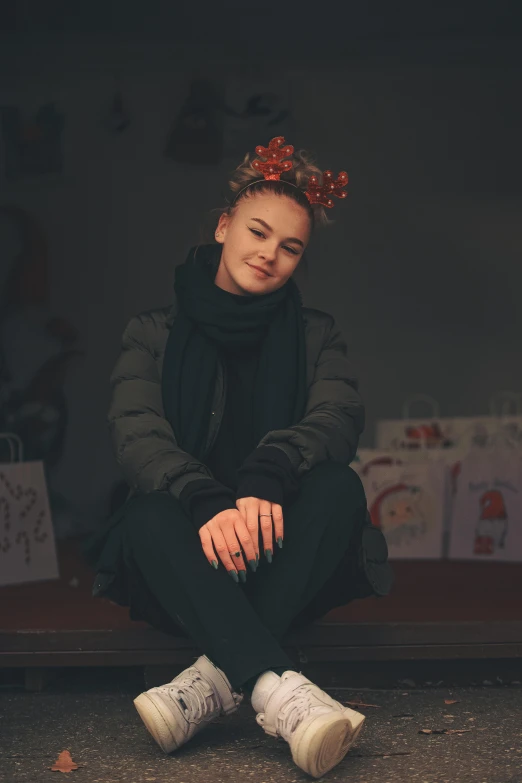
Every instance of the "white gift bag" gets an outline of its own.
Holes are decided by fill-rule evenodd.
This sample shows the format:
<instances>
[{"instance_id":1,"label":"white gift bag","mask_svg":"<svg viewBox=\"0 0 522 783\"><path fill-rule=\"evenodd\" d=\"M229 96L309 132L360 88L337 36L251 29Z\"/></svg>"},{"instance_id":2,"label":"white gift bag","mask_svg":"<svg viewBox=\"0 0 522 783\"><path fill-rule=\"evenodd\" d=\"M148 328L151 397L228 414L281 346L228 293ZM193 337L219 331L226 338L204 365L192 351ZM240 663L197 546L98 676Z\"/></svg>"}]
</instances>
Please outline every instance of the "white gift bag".
<instances>
[{"instance_id":1,"label":"white gift bag","mask_svg":"<svg viewBox=\"0 0 522 783\"><path fill-rule=\"evenodd\" d=\"M490 399L490 415L467 417L441 417L438 402L427 395L417 395L406 400L403 406L402 418L377 421L376 445L378 449L393 450L414 454L422 448L425 452L423 459L432 454L445 458L448 464L455 463L464 457L471 448L486 448L502 428L511 439L517 439L522 446L522 394L510 391L504 391L496 394ZM430 411L424 418L412 418L411 413L412 406L419 402L429 405Z\"/></svg>"},{"instance_id":2,"label":"white gift bag","mask_svg":"<svg viewBox=\"0 0 522 783\"><path fill-rule=\"evenodd\" d=\"M462 462L471 451L488 449L499 436L522 446L522 394L511 391L499 391L490 400L490 415L485 416L441 418L438 402L429 396L417 395L405 401L401 419L380 421L377 425L377 448L395 450L402 455L408 455L408 462L432 460L442 461L447 465L448 473L445 519L445 540L444 553L448 552L453 513L453 506ZM429 405L430 411L425 418L412 418L411 409L416 402Z\"/></svg>"},{"instance_id":3,"label":"white gift bag","mask_svg":"<svg viewBox=\"0 0 522 783\"><path fill-rule=\"evenodd\" d=\"M59 572L54 533L43 466L43 462L23 462L22 444L18 436L9 434L0 434L0 440L9 444L11 463L0 463L0 585L6 585L53 579L59 578Z\"/></svg>"},{"instance_id":4,"label":"white gift bag","mask_svg":"<svg viewBox=\"0 0 522 783\"><path fill-rule=\"evenodd\" d=\"M402 418L378 421L376 431L376 445L377 449L408 451L414 451L420 448L442 450L454 447L456 441L451 419L442 419L437 401L426 395L417 395L405 401L402 412ZM414 403L426 403L431 410L424 418L412 418L411 409Z\"/></svg>"},{"instance_id":5,"label":"white gift bag","mask_svg":"<svg viewBox=\"0 0 522 783\"><path fill-rule=\"evenodd\" d=\"M453 501L449 558L456 560L501 561L522 562L522 453L517 443L505 443L505 432L501 432L498 443L491 448L471 451L461 463Z\"/></svg>"},{"instance_id":6,"label":"white gift bag","mask_svg":"<svg viewBox=\"0 0 522 783\"><path fill-rule=\"evenodd\" d=\"M449 533L453 494L452 488L460 467L460 461L455 463L456 456L454 450L442 451L427 448L425 441L421 441L418 448L414 450L359 449L351 465L365 486L371 478L375 469L384 466L430 464L436 463L439 467L434 470L436 475L442 474L443 494L441 499L444 531L443 535L442 558L447 556L449 545Z\"/></svg>"},{"instance_id":7,"label":"white gift bag","mask_svg":"<svg viewBox=\"0 0 522 783\"><path fill-rule=\"evenodd\" d=\"M370 515L373 523L382 530L386 538L390 559L441 559L444 553L445 515L447 468L443 462L430 461L422 463L395 465L375 465L361 479L366 493Z\"/></svg>"},{"instance_id":8,"label":"white gift bag","mask_svg":"<svg viewBox=\"0 0 522 783\"><path fill-rule=\"evenodd\" d=\"M350 467L362 478L368 474L370 470L377 466L403 464L404 460L401 455L389 450L365 448L359 448L352 462L350 463Z\"/></svg>"}]
</instances>

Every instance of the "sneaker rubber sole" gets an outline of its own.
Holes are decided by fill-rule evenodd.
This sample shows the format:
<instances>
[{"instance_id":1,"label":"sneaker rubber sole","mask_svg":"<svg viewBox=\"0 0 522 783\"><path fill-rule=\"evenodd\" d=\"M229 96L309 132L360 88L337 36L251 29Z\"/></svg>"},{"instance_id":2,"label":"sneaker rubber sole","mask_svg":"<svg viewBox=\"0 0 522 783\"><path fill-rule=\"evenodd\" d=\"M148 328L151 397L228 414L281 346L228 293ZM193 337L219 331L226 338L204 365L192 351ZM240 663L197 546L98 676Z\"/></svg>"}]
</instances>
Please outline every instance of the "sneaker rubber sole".
<instances>
[{"instance_id":1,"label":"sneaker rubber sole","mask_svg":"<svg viewBox=\"0 0 522 783\"><path fill-rule=\"evenodd\" d=\"M163 712L164 707L159 699L157 703L152 696L145 692L134 699L134 704L145 726L162 750L167 754L177 749L184 743L177 740L172 731L171 727L173 720L172 714Z\"/></svg>"},{"instance_id":2,"label":"sneaker rubber sole","mask_svg":"<svg viewBox=\"0 0 522 783\"><path fill-rule=\"evenodd\" d=\"M193 734L187 736L183 718L181 721L181 725L177 726L175 718L160 696L152 689L142 693L134 699L134 704L145 726L162 750L167 754L176 750L187 742ZM219 714L228 715L236 711L243 697L233 692L224 674L214 666L207 656L201 656L195 664L201 675L206 675L208 680L212 683L221 704L221 709ZM201 730L206 725L216 719L219 715L209 716L208 721L203 721L197 731Z\"/></svg>"},{"instance_id":3,"label":"sneaker rubber sole","mask_svg":"<svg viewBox=\"0 0 522 783\"><path fill-rule=\"evenodd\" d=\"M342 712L333 711L329 713L317 715L312 715L298 727L292 737L290 746L294 763L314 778L319 778L330 770L342 760L357 738L364 724L365 716L348 708Z\"/></svg>"}]
</instances>

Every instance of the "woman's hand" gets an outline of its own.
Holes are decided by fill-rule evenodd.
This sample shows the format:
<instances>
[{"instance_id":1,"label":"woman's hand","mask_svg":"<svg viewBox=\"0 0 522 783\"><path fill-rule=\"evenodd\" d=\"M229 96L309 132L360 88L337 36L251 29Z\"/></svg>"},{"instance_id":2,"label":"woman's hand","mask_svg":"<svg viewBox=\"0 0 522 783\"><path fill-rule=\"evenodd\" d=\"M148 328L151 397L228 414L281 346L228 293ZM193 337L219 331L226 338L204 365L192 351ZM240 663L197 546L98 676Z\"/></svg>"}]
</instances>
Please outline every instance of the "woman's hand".
<instances>
[{"instance_id":1,"label":"woman's hand","mask_svg":"<svg viewBox=\"0 0 522 783\"><path fill-rule=\"evenodd\" d=\"M256 556L259 557L259 524L260 522L263 545L263 550L269 562L272 562L273 542L273 535L281 548L284 535L282 506L256 497L247 497L237 499L236 505L240 512L245 523L251 538L254 543Z\"/></svg>"},{"instance_id":2,"label":"woman's hand","mask_svg":"<svg viewBox=\"0 0 522 783\"><path fill-rule=\"evenodd\" d=\"M241 548L254 571L256 566L256 547L245 522L239 510L233 509L226 509L215 516L199 529L199 533L203 550L209 562L215 561L217 566L216 552L227 571L238 581L238 571L245 572L241 575L242 581L246 581L246 567L241 552Z\"/></svg>"}]
</instances>

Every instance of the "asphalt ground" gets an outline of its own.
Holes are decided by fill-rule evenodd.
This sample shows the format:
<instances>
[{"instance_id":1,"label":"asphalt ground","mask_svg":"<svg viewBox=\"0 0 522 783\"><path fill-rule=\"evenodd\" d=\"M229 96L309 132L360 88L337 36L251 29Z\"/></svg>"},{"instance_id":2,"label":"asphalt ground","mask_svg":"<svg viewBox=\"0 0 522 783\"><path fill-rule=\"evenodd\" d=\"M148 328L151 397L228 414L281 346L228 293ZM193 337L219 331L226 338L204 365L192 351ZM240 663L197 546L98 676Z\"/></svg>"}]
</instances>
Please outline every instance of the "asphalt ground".
<instances>
[{"instance_id":1,"label":"asphalt ground","mask_svg":"<svg viewBox=\"0 0 522 783\"><path fill-rule=\"evenodd\" d=\"M133 698L144 689L143 674L126 670L65 670L40 692L26 692L19 684L5 683L0 687L0 782L13 783L74 779L75 783L140 783L145 780L160 783L272 783L296 783L313 780L294 765L286 741L270 737L257 725L251 704L245 700L238 711L209 725L176 753L165 755L147 732L133 704ZM339 765L321 779L334 782L367 783L522 783L522 687L518 684L498 684L488 681L488 685L415 687L399 684L394 689L350 688L325 688L332 696L342 702L362 702L370 706L357 708L368 717L357 743ZM49 770L64 749L79 767L68 774Z\"/></svg>"}]
</instances>

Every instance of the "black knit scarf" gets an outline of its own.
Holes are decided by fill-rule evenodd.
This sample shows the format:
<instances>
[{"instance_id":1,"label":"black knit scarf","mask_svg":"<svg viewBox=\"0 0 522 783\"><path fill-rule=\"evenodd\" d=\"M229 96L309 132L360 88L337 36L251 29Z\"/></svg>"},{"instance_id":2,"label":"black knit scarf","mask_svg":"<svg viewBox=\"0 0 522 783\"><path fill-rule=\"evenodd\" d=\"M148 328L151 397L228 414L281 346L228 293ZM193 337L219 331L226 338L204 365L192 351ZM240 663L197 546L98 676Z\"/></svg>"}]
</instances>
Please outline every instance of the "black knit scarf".
<instances>
[{"instance_id":1,"label":"black knit scarf","mask_svg":"<svg viewBox=\"0 0 522 783\"><path fill-rule=\"evenodd\" d=\"M174 286L179 308L167 340L162 373L162 395L165 414L172 427L179 446L197 459L203 459L209 425L217 371L221 348L239 349L257 346L261 343L253 403L253 421L256 444L267 432L288 427L303 419L306 401L306 353L301 294L292 277L281 289L262 295L236 295L223 290L214 283L221 253L221 245L207 245L192 248L185 262L176 268Z\"/></svg>"}]
</instances>

